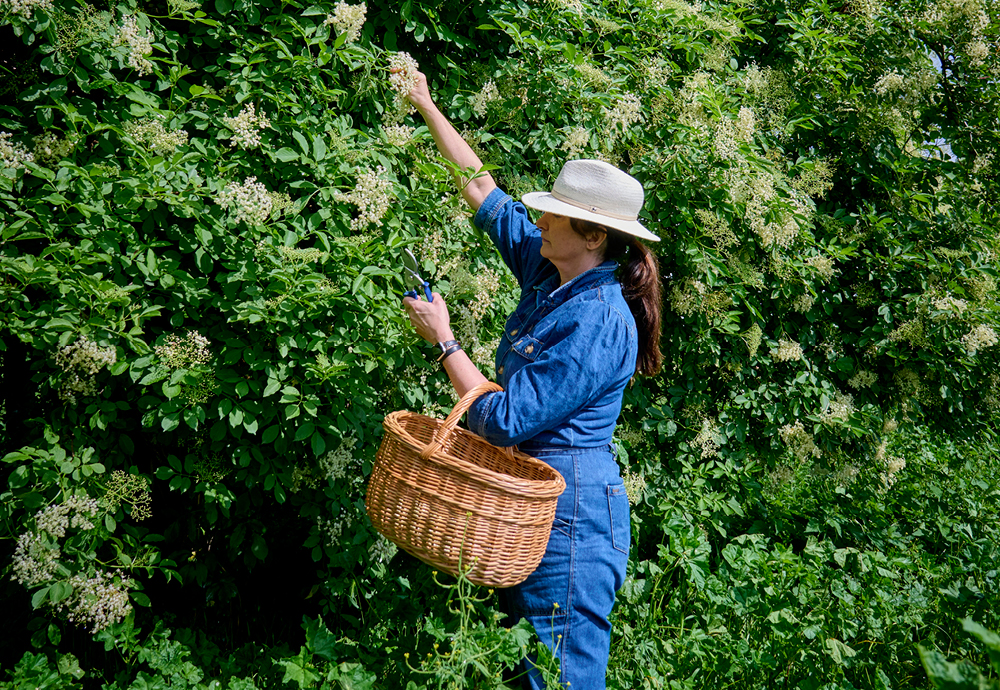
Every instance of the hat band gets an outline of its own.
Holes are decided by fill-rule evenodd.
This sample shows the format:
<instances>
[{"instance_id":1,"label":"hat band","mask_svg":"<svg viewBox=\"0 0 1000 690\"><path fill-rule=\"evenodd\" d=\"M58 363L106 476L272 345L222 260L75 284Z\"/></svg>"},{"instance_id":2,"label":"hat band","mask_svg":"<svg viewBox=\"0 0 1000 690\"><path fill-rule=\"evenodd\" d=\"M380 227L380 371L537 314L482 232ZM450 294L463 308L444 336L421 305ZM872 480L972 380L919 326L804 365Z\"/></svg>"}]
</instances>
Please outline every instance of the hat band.
<instances>
[{"instance_id":1,"label":"hat band","mask_svg":"<svg viewBox=\"0 0 1000 690\"><path fill-rule=\"evenodd\" d=\"M558 200L576 207L596 214L605 216L614 219L626 221L637 221L638 215L627 215L619 214L604 210L597 207L585 204L566 197L562 195L553 188L551 195Z\"/></svg>"}]
</instances>

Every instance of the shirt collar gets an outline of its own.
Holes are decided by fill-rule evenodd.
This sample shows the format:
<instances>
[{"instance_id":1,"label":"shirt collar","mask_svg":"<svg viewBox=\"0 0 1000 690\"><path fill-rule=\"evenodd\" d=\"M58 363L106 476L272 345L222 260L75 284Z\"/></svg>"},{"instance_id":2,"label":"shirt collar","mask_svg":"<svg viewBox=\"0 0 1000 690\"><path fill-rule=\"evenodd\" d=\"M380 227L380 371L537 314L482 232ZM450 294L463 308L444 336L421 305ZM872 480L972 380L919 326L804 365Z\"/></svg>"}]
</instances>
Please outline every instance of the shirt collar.
<instances>
[{"instance_id":1,"label":"shirt collar","mask_svg":"<svg viewBox=\"0 0 1000 690\"><path fill-rule=\"evenodd\" d=\"M610 283L615 281L614 273L618 266L617 262L609 260L580 274L561 286L558 285L559 277L557 273L535 287L543 294L547 294L547 301L554 307L559 305L584 291Z\"/></svg>"}]
</instances>

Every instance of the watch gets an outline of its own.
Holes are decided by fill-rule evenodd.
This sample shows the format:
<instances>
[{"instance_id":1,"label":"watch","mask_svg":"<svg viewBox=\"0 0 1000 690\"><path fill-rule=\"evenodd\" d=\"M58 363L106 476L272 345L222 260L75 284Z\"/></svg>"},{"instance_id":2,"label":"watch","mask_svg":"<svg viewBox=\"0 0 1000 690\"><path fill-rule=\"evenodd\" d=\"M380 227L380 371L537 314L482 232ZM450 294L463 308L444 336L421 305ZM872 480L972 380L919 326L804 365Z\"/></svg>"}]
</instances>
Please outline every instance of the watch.
<instances>
[{"instance_id":1,"label":"watch","mask_svg":"<svg viewBox=\"0 0 1000 690\"><path fill-rule=\"evenodd\" d=\"M447 340L449 341L438 342L434 345L441 353L437 360L438 362L443 361L446 357L455 352L462 349L458 340Z\"/></svg>"}]
</instances>

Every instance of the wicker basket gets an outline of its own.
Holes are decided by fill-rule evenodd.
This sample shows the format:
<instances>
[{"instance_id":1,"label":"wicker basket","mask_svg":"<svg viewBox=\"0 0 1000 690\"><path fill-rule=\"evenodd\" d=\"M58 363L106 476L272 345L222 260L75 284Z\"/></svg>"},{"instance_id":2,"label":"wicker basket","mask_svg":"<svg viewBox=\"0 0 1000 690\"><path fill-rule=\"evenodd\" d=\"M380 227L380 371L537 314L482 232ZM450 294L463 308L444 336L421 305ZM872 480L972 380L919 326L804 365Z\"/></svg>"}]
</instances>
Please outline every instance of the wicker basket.
<instances>
[{"instance_id":1,"label":"wicker basket","mask_svg":"<svg viewBox=\"0 0 1000 690\"><path fill-rule=\"evenodd\" d=\"M488 381L467 392L444 421L405 411L390 413L382 423L386 432L376 458L366 493L366 510L375 528L397 546L439 570L456 575L461 565L470 581L491 587L508 587L523 581L537 566L546 549L558 499L566 487L563 477L546 463L511 449L499 449L468 430L456 428L460 418L474 401L486 392L503 390L496 384Z\"/></svg>"}]
</instances>

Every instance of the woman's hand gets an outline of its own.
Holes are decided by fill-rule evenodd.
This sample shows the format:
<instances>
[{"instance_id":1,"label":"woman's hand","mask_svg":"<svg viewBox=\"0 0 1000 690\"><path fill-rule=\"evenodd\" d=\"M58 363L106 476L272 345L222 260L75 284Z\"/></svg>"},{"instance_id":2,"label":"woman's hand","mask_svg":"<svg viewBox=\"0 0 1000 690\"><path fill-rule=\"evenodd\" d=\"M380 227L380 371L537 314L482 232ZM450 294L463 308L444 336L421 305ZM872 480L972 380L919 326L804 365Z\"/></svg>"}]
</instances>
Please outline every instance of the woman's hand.
<instances>
[{"instance_id":1,"label":"woman's hand","mask_svg":"<svg viewBox=\"0 0 1000 690\"><path fill-rule=\"evenodd\" d=\"M416 84L407 96L408 99L419 112L423 113L436 107L429 91L426 75L417 70L414 74L416 78ZM397 69L390 71L395 72L400 71Z\"/></svg>"},{"instance_id":2,"label":"woman's hand","mask_svg":"<svg viewBox=\"0 0 1000 690\"><path fill-rule=\"evenodd\" d=\"M455 339L450 326L450 318L447 306L440 294L434 292L432 303L422 299L415 299L411 297L404 297L403 303L411 322L419 336L432 343L443 342Z\"/></svg>"}]
</instances>

